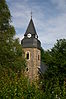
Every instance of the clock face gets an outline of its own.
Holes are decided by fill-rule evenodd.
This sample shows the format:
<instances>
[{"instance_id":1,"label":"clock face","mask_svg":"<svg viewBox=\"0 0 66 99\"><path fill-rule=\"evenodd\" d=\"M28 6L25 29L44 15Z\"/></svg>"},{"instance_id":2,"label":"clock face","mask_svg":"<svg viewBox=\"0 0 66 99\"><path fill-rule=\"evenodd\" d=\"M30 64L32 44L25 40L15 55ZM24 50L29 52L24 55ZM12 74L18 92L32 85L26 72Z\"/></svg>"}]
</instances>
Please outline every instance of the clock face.
<instances>
[{"instance_id":1,"label":"clock face","mask_svg":"<svg viewBox=\"0 0 66 99\"><path fill-rule=\"evenodd\" d=\"M27 33L27 37L30 38L31 36L30 32L28 35Z\"/></svg>"}]
</instances>

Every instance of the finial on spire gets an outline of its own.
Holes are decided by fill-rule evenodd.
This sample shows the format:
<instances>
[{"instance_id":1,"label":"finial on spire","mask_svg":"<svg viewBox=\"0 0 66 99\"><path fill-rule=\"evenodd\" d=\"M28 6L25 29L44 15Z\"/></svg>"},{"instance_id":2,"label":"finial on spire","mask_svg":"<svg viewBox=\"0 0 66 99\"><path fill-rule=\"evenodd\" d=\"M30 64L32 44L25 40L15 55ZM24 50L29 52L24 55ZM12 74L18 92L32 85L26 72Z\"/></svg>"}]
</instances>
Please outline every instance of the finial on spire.
<instances>
[{"instance_id":1,"label":"finial on spire","mask_svg":"<svg viewBox=\"0 0 66 99\"><path fill-rule=\"evenodd\" d=\"M31 12L31 20L32 18L32 10Z\"/></svg>"}]
</instances>

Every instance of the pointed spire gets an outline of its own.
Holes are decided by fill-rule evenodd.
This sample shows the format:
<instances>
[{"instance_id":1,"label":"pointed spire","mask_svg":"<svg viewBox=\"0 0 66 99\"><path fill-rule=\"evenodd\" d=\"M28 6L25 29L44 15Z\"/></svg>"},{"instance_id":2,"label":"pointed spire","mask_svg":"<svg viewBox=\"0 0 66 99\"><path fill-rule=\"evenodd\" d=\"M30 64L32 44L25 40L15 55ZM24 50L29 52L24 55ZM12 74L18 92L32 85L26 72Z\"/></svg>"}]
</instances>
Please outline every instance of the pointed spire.
<instances>
[{"instance_id":1,"label":"pointed spire","mask_svg":"<svg viewBox=\"0 0 66 99\"><path fill-rule=\"evenodd\" d=\"M33 35L34 34L35 35L36 34L37 35L34 24L32 18L32 11L31 13L31 19L28 26L25 34L23 35L28 35L26 34L31 33Z\"/></svg>"}]
</instances>

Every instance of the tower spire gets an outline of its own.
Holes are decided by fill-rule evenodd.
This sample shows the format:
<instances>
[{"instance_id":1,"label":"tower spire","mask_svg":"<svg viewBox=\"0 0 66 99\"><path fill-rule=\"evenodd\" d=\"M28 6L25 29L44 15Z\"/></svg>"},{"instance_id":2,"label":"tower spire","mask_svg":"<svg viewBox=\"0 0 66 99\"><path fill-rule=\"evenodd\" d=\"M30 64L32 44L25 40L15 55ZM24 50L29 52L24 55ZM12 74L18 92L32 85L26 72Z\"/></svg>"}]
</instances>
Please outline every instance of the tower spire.
<instances>
[{"instance_id":1,"label":"tower spire","mask_svg":"<svg viewBox=\"0 0 66 99\"><path fill-rule=\"evenodd\" d=\"M32 10L31 12L31 20L32 18Z\"/></svg>"}]
</instances>

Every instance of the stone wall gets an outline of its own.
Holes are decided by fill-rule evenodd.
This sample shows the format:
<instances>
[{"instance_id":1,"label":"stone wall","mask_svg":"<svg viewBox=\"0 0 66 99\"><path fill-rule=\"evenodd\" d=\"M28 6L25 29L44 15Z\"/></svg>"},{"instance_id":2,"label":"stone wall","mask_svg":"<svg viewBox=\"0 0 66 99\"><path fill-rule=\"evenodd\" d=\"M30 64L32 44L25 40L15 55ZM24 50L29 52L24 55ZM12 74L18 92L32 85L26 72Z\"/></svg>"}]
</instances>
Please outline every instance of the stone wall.
<instances>
[{"instance_id":1,"label":"stone wall","mask_svg":"<svg viewBox=\"0 0 66 99\"><path fill-rule=\"evenodd\" d=\"M27 67L25 73L26 71L26 74L29 78L29 80L32 80L30 81L38 79L38 68L40 68L41 56L40 50L36 48L23 48L25 54L27 53L25 52L29 52L30 53L30 57L29 60L26 59L27 63ZM25 58L26 58L26 54L25 56L24 54Z\"/></svg>"}]
</instances>

